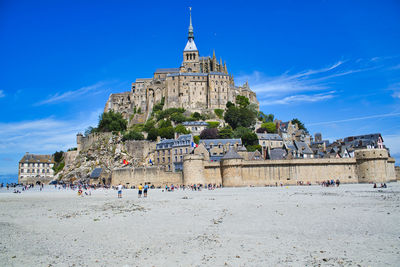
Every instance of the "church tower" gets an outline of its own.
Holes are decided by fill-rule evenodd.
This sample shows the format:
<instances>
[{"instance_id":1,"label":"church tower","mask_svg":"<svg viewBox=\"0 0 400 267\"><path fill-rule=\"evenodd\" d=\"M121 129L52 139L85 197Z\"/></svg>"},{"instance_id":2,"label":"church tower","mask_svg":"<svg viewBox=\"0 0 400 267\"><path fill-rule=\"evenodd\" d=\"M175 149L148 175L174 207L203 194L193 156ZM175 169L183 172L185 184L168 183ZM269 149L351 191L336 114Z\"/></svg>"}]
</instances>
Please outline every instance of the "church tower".
<instances>
[{"instance_id":1,"label":"church tower","mask_svg":"<svg viewBox=\"0 0 400 267\"><path fill-rule=\"evenodd\" d=\"M188 40L183 53L183 63L181 69L182 72L196 72L196 73L200 72L200 70L199 53L194 41L194 37L193 30L191 12L191 6L190 9L190 22L188 34Z\"/></svg>"}]
</instances>

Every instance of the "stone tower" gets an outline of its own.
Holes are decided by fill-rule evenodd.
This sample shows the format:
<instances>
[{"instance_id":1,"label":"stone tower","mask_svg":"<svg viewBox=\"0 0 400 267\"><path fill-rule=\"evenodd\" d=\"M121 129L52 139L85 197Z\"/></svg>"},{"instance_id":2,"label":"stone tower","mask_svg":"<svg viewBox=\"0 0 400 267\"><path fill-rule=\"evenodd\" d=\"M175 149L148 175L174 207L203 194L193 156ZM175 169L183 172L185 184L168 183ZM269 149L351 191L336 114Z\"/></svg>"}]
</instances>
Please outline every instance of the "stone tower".
<instances>
[{"instance_id":1,"label":"stone tower","mask_svg":"<svg viewBox=\"0 0 400 267\"><path fill-rule=\"evenodd\" d=\"M223 186L229 187L242 186L243 186L242 167L243 159L232 147L225 155L221 160L221 173Z\"/></svg>"},{"instance_id":2,"label":"stone tower","mask_svg":"<svg viewBox=\"0 0 400 267\"><path fill-rule=\"evenodd\" d=\"M192 23L191 10L191 6L190 9L190 22L188 34L188 40L183 53L183 63L181 67L181 71L184 72L192 73L196 73L200 72L199 53L199 52L194 41L194 36Z\"/></svg>"},{"instance_id":3,"label":"stone tower","mask_svg":"<svg viewBox=\"0 0 400 267\"><path fill-rule=\"evenodd\" d=\"M202 155L190 154L189 155L185 155L183 159L183 182L185 185L202 184L206 184L205 178L204 175L204 158Z\"/></svg>"},{"instance_id":4,"label":"stone tower","mask_svg":"<svg viewBox=\"0 0 400 267\"><path fill-rule=\"evenodd\" d=\"M359 183L385 183L394 180L393 173L394 172L390 169L394 169L391 163L391 157L390 159L386 149L364 149L355 151L355 156L357 163L357 174Z\"/></svg>"}]
</instances>

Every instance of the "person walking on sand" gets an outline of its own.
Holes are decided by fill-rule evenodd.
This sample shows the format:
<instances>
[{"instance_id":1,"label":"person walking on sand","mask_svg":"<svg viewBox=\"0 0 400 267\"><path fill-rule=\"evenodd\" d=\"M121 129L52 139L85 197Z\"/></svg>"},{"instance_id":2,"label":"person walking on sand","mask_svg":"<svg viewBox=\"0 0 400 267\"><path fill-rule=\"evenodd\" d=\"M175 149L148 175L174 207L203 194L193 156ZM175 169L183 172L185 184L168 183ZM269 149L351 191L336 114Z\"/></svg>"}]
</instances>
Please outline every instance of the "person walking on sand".
<instances>
[{"instance_id":1,"label":"person walking on sand","mask_svg":"<svg viewBox=\"0 0 400 267\"><path fill-rule=\"evenodd\" d=\"M121 182L117 187L118 194L118 198L122 198L122 187Z\"/></svg>"},{"instance_id":2,"label":"person walking on sand","mask_svg":"<svg viewBox=\"0 0 400 267\"><path fill-rule=\"evenodd\" d=\"M138 198L141 198L142 195L142 191L143 187L141 183L138 187Z\"/></svg>"},{"instance_id":3,"label":"person walking on sand","mask_svg":"<svg viewBox=\"0 0 400 267\"><path fill-rule=\"evenodd\" d=\"M143 191L143 194L144 198L147 198L147 193L149 188L148 184L145 184Z\"/></svg>"}]
</instances>

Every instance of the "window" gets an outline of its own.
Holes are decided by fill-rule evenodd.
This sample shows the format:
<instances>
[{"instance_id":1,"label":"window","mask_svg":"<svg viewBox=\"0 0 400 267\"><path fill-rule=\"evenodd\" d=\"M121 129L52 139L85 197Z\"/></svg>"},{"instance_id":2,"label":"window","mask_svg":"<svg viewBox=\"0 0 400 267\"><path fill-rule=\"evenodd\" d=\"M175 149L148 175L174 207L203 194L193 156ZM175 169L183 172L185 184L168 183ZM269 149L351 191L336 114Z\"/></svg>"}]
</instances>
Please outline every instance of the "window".
<instances>
[{"instance_id":1,"label":"window","mask_svg":"<svg viewBox=\"0 0 400 267\"><path fill-rule=\"evenodd\" d=\"M177 156L175 156L175 163L177 160Z\"/></svg>"},{"instance_id":2,"label":"window","mask_svg":"<svg viewBox=\"0 0 400 267\"><path fill-rule=\"evenodd\" d=\"M24 169L21 169L21 173L25 172L24 171Z\"/></svg>"},{"instance_id":3,"label":"window","mask_svg":"<svg viewBox=\"0 0 400 267\"><path fill-rule=\"evenodd\" d=\"M182 154L182 149L180 149L180 154Z\"/></svg>"},{"instance_id":4,"label":"window","mask_svg":"<svg viewBox=\"0 0 400 267\"><path fill-rule=\"evenodd\" d=\"M186 155L188 153L188 149L186 147Z\"/></svg>"},{"instance_id":5,"label":"window","mask_svg":"<svg viewBox=\"0 0 400 267\"><path fill-rule=\"evenodd\" d=\"M175 149L175 155L177 155L177 149Z\"/></svg>"},{"instance_id":6,"label":"window","mask_svg":"<svg viewBox=\"0 0 400 267\"><path fill-rule=\"evenodd\" d=\"M163 156L162 160L163 164L165 162L165 158Z\"/></svg>"},{"instance_id":7,"label":"window","mask_svg":"<svg viewBox=\"0 0 400 267\"><path fill-rule=\"evenodd\" d=\"M157 163L160 163L160 159L158 157L157 159Z\"/></svg>"},{"instance_id":8,"label":"window","mask_svg":"<svg viewBox=\"0 0 400 267\"><path fill-rule=\"evenodd\" d=\"M47 169L47 173L49 173L49 169Z\"/></svg>"},{"instance_id":9,"label":"window","mask_svg":"<svg viewBox=\"0 0 400 267\"><path fill-rule=\"evenodd\" d=\"M45 169L42 169L42 173L45 173Z\"/></svg>"},{"instance_id":10,"label":"window","mask_svg":"<svg viewBox=\"0 0 400 267\"><path fill-rule=\"evenodd\" d=\"M168 163L170 163L170 157L168 157Z\"/></svg>"}]
</instances>

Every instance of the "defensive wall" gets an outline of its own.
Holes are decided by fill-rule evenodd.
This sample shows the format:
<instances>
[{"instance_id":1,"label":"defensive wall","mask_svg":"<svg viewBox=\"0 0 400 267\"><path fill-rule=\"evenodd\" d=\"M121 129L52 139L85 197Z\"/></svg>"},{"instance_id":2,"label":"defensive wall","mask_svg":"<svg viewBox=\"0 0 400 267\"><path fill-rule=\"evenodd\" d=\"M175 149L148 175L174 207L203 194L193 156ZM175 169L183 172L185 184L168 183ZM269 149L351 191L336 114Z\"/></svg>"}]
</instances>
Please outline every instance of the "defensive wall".
<instances>
[{"instance_id":1,"label":"defensive wall","mask_svg":"<svg viewBox=\"0 0 400 267\"><path fill-rule=\"evenodd\" d=\"M246 161L242 159L227 159L220 162L211 162L205 161L202 155L191 154L184 157L183 168L183 172L165 172L163 168L159 167L127 168L114 170L112 174L112 184L115 185L119 183L123 184L136 185L147 182L156 186L162 186L168 184L173 184L177 185L184 184L206 184L210 183L221 184L226 187L249 186L260 186L281 184L288 185L294 185L300 182L306 183L309 182L313 184L324 181L334 179L338 179L343 183L379 183L395 181L396 177L394 165L394 159L389 157L387 151L383 149L371 149L369 150L360 150L356 151L355 158L329 159L308 159L274 160Z\"/></svg>"},{"instance_id":2,"label":"defensive wall","mask_svg":"<svg viewBox=\"0 0 400 267\"><path fill-rule=\"evenodd\" d=\"M397 181L400 181L400 166L395 166L395 170L396 176Z\"/></svg>"}]
</instances>

